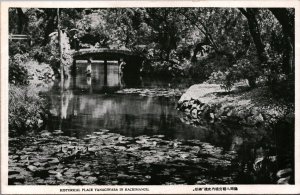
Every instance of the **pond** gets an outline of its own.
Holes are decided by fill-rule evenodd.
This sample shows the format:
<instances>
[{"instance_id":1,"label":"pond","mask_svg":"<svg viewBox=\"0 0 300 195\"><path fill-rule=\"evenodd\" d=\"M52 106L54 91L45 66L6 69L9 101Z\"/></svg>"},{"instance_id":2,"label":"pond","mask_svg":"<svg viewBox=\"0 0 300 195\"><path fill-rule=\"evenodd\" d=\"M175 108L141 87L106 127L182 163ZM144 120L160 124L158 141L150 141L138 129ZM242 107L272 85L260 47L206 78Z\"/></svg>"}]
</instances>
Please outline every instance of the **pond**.
<instances>
[{"instance_id":1,"label":"pond","mask_svg":"<svg viewBox=\"0 0 300 195\"><path fill-rule=\"evenodd\" d=\"M85 73L87 65L84 61L77 63L76 74L70 78L66 79L62 85L57 81L51 89L41 94L48 100L50 116L47 122L46 129L54 133L62 129L62 137L49 137L44 151L40 155L53 158L53 154L46 151L62 151L63 146L56 145L59 143L69 142L71 145L64 147L77 147L88 146L106 154L98 162L99 154L90 152L84 153L81 160L76 159L71 163L67 160L65 166L71 167L82 166L91 160L95 167L111 169L119 173L104 180L108 183L102 183L105 173L93 173L93 178L89 182L99 184L176 184L185 183L189 184L226 183L273 183L276 176L272 176L273 180L269 178L269 172L256 175L253 165L260 157L281 155L281 159L285 160L285 151L292 151L294 146L283 141L290 139L293 135L287 135L284 131L285 127L280 127L274 130L269 130L244 126L227 122L220 122L195 126L186 122L184 113L176 109L177 103L181 93L172 93L176 91L183 92L193 83L189 79L175 80L147 78L123 78L119 73L117 62L109 62L106 76L104 72L103 62L93 62L92 67L92 74L89 78ZM75 172L65 176L71 178L77 175L76 181L70 180L55 180L56 184L67 182L78 182L75 184L85 184L81 174ZM128 90L139 91L139 93L119 93ZM127 179L117 180L120 174L125 174ZM116 159L120 160L124 165L121 170ZM271 165L266 165L270 172L278 169L271 168ZM126 166L125 162L133 164L135 168ZM38 139L33 143L45 143ZM285 163L276 166L285 167ZM32 145L28 150L35 150ZM94 176L99 178L94 182ZM29 184L34 181L25 181ZM130 175L134 174L134 180ZM52 183L51 179L46 181ZM162 174L162 170L167 172Z\"/></svg>"},{"instance_id":2,"label":"pond","mask_svg":"<svg viewBox=\"0 0 300 195\"><path fill-rule=\"evenodd\" d=\"M93 74L89 78L85 74L86 63L77 63L77 72L76 76L65 81L63 91L60 90L60 84L56 83L52 89L45 94L50 102L50 110L52 117L48 123L48 130L62 129L66 135L82 138L93 131L99 129L108 129L113 132L121 134L125 136L156 135L160 134L165 135L167 139L197 139L204 140L206 136L201 129L181 122L180 118L184 117L184 114L176 109L176 105L179 97L168 97L142 96L135 94L122 94L114 93L118 90L127 87L127 83L121 81L118 71L118 65L112 62L108 65L107 76L107 83L104 82L104 71L101 63L92 63ZM175 88L186 89L190 85L189 81L181 81L176 83L176 81L151 79L152 78L141 78L137 81L130 83L130 87L145 89L170 89Z\"/></svg>"},{"instance_id":3,"label":"pond","mask_svg":"<svg viewBox=\"0 0 300 195\"><path fill-rule=\"evenodd\" d=\"M59 81L54 85L51 90L44 94L49 99L51 117L47 123L47 130L51 131L59 129L64 131L64 135L78 138L82 138L99 129L107 129L114 133L118 133L125 136L135 137L142 135L164 135L165 139L174 140L191 140L193 139L211 143L215 145L228 149L232 148L232 144L236 142L235 129L227 130L227 133L220 133L224 128L222 124L211 126L195 126L187 124L183 121L185 114L175 108L180 96L163 97L159 96L143 96L136 94L125 94L115 93L120 89L133 87L146 90L150 89L162 89L167 90L178 89L184 92L191 84L189 79L183 80L178 80L146 78L135 79L127 83L119 76L117 62L109 62L107 72L107 83L105 81L103 64L100 62L92 64L92 73L91 77L87 77L85 73L87 64L83 62L77 64L77 75L64 81L63 90L61 90Z\"/></svg>"}]
</instances>

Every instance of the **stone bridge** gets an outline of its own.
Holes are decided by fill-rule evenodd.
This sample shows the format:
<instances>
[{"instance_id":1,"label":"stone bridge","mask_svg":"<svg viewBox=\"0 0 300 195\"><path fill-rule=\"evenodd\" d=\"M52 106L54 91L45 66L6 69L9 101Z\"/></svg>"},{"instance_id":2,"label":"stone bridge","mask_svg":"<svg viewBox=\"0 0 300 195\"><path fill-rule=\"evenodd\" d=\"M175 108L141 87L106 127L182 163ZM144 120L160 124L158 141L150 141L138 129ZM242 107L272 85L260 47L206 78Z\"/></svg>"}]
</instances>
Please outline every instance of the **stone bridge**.
<instances>
[{"instance_id":1,"label":"stone bridge","mask_svg":"<svg viewBox=\"0 0 300 195\"><path fill-rule=\"evenodd\" d=\"M124 75L131 76L135 76L139 74L140 70L140 68L144 59L143 57L129 50L125 49L120 49L98 48L92 48L90 49L81 49L77 51L73 51L72 53L73 59L73 64L75 68L76 66L76 60L103 60L104 62L104 71L107 72L107 68L108 64L107 61L117 61L120 63L121 58L125 61L126 65L124 69Z\"/></svg>"}]
</instances>

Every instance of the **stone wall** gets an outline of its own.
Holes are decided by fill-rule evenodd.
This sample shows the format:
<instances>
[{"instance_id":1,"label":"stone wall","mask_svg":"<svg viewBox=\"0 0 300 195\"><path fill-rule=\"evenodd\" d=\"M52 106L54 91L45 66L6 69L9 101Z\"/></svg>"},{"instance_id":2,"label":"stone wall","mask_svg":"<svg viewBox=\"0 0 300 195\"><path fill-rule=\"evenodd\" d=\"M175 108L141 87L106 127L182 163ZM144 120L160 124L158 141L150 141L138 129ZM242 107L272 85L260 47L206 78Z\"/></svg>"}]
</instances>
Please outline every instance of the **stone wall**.
<instances>
[{"instance_id":1,"label":"stone wall","mask_svg":"<svg viewBox=\"0 0 300 195\"><path fill-rule=\"evenodd\" d=\"M288 115L287 107L283 105L280 106L272 104L269 105L256 103L252 100L252 96L257 96L255 92L238 93L226 94L222 91L218 85L204 84L192 85L184 94L183 94L178 102L177 109L184 112L188 117L192 123L197 124L203 119L211 123L218 121L227 120L238 123L243 125L252 126L267 125L275 123L280 119ZM238 90L236 88L232 90Z\"/></svg>"}]
</instances>

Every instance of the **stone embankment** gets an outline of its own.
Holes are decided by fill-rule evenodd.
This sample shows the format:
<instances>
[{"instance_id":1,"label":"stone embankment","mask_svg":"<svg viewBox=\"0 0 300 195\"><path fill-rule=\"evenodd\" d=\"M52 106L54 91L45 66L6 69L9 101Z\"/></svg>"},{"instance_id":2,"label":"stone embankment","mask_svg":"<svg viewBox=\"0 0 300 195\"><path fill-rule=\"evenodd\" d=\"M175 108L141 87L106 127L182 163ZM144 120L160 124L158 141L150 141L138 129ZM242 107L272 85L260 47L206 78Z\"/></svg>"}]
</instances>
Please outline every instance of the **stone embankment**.
<instances>
[{"instance_id":1,"label":"stone embankment","mask_svg":"<svg viewBox=\"0 0 300 195\"><path fill-rule=\"evenodd\" d=\"M183 122L195 125L201 125L208 123L222 122L224 121L255 129L273 127L284 121L290 124L294 124L294 103L288 104L287 102L280 100L275 100L270 92L266 87L262 87L251 90L247 90L247 87L242 85L235 86L231 92L229 93L224 92L218 85L210 84L198 84L192 86L183 94L178 102L178 109L185 112L186 116ZM273 174L277 176L274 180L279 184L284 184L293 183L293 179L292 156L287 153L278 156L265 156L261 157L257 156L253 163L253 170L255 174L260 174L264 171L263 167L267 164L280 164L278 159L284 159L289 162L284 168L284 166L276 170Z\"/></svg>"},{"instance_id":2,"label":"stone embankment","mask_svg":"<svg viewBox=\"0 0 300 195\"><path fill-rule=\"evenodd\" d=\"M266 88L259 88L249 91L247 91L245 86L241 85L235 86L231 92L227 93L222 90L219 85L213 84L197 84L192 86L183 94L178 102L178 109L186 113L190 121L189 122L196 125L200 123L204 120L211 123L218 121L227 120L227 121L236 122L242 125L252 126L267 125L274 123L284 117L293 117L291 110L288 106L274 101L271 95Z\"/></svg>"}]
</instances>

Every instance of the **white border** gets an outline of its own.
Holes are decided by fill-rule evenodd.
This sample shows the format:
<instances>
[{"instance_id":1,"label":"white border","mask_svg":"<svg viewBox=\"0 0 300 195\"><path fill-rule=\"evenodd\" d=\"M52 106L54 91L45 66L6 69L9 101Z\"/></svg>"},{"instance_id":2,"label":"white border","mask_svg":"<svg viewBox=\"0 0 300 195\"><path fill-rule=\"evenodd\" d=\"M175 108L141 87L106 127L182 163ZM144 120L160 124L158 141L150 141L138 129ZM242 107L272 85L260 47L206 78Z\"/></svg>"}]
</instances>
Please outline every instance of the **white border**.
<instances>
[{"instance_id":1,"label":"white border","mask_svg":"<svg viewBox=\"0 0 300 195\"><path fill-rule=\"evenodd\" d=\"M140 188L145 187L149 188L149 191L123 191L111 192L107 191L103 192L76 192L76 194L140 194L142 193L149 194L219 194L282 194L300 194L300 171L299 166L300 158L299 151L300 147L299 140L300 136L299 103L300 99L299 92L299 81L300 70L298 66L300 53L299 51L300 45L299 39L300 27L299 23L300 15L299 11L300 7L300 1L296 0L255 1L226 1L221 1L100 1L72 1L31 1L1 2L1 78L1 154L1 194L72 194L72 192L60 192L60 189L105 188L109 187L114 188L126 188L135 187ZM295 8L295 29L296 33L295 40L295 53L296 57L295 62L296 88L295 119L296 123L295 138L295 185L204 185L176 185L168 186L164 185L160 186L156 185L146 186L8 186L7 182L8 172L8 95L8 7L49 7L54 8L58 7L63 8L76 8L111 7L291 7ZM196 187L234 187L238 186L238 191L211 191L207 192L203 191L192 191Z\"/></svg>"}]
</instances>

